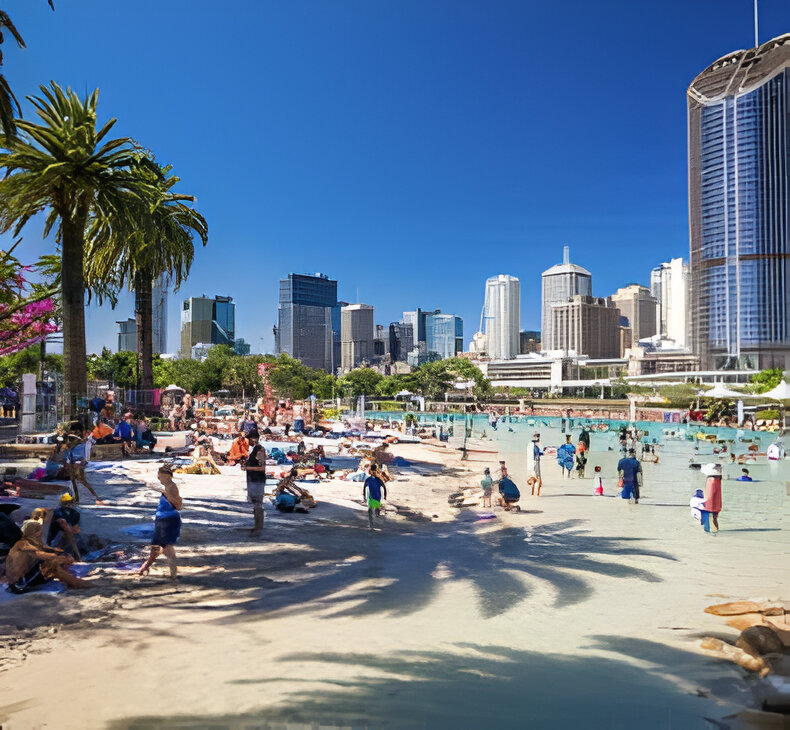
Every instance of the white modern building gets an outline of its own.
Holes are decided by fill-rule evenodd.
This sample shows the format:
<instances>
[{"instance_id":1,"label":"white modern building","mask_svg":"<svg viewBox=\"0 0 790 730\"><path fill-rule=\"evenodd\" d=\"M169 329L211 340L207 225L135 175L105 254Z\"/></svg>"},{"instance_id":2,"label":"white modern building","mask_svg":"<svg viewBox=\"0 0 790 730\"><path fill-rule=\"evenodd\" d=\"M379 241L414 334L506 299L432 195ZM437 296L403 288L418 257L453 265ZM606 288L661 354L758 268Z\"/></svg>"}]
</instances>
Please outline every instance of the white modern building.
<instances>
[{"instance_id":1,"label":"white modern building","mask_svg":"<svg viewBox=\"0 0 790 730\"><path fill-rule=\"evenodd\" d=\"M592 274L581 266L570 263L569 258L569 249L566 245L563 249L563 263L554 266L542 273L542 328L541 333L542 349L546 351L561 350L563 345L555 343L553 335L553 314L552 305L566 302L578 295L585 297L592 297Z\"/></svg>"},{"instance_id":2,"label":"white modern building","mask_svg":"<svg viewBox=\"0 0 790 730\"><path fill-rule=\"evenodd\" d=\"M687 344L688 321L688 264L684 263L682 258L675 258L656 267L651 271L651 293L657 301L656 318L656 332L662 337L672 340L682 347Z\"/></svg>"},{"instance_id":3,"label":"white modern building","mask_svg":"<svg viewBox=\"0 0 790 730\"><path fill-rule=\"evenodd\" d=\"M519 354L520 310L520 283L517 277L501 274L490 278L486 282L484 315L488 354L492 359L503 360L510 359Z\"/></svg>"}]
</instances>

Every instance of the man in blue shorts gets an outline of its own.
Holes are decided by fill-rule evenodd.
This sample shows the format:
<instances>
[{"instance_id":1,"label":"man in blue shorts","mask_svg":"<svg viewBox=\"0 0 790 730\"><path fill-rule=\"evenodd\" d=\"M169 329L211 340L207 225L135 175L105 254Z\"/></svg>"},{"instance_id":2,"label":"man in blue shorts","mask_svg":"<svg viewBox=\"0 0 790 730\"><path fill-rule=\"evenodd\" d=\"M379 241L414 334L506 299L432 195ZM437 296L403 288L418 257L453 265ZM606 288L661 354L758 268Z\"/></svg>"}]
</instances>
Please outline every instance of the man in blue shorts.
<instances>
[{"instance_id":1,"label":"man in blue shorts","mask_svg":"<svg viewBox=\"0 0 790 730\"><path fill-rule=\"evenodd\" d=\"M635 457L635 449L629 449L626 457L619 460L617 467L619 476L622 480L622 490L621 495L623 499L634 499L634 503L638 503L640 494L640 485L642 474L641 464Z\"/></svg>"},{"instance_id":2,"label":"man in blue shorts","mask_svg":"<svg viewBox=\"0 0 790 730\"><path fill-rule=\"evenodd\" d=\"M366 499L368 507L369 529L373 529L373 515L380 519L381 515L380 513L382 497L386 498L387 495L385 483L378 477L378 469L376 464L371 464L368 477L366 479L363 486L363 499Z\"/></svg>"}]
</instances>

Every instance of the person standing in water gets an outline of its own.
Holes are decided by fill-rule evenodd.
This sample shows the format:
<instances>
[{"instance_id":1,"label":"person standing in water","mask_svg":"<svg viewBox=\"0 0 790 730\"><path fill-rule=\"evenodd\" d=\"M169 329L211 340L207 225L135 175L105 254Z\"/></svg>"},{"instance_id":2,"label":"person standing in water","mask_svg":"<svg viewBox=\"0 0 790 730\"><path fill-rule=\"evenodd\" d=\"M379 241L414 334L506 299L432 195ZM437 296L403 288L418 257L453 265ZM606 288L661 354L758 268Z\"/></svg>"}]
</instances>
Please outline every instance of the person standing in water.
<instances>
[{"instance_id":1,"label":"person standing in water","mask_svg":"<svg viewBox=\"0 0 790 730\"><path fill-rule=\"evenodd\" d=\"M566 437L566 443L561 445L557 450L557 458L559 465L561 468L563 477L571 478L574 467L574 457L576 449L571 440L571 436L569 433Z\"/></svg>"},{"instance_id":2,"label":"person standing in water","mask_svg":"<svg viewBox=\"0 0 790 730\"><path fill-rule=\"evenodd\" d=\"M376 517L380 519L381 502L387 495L386 484L378 477L378 469L375 464L371 464L369 474L363 485L363 499L367 500L369 523L369 529L373 529L373 517L375 512Z\"/></svg>"},{"instance_id":3,"label":"person standing in water","mask_svg":"<svg viewBox=\"0 0 790 730\"><path fill-rule=\"evenodd\" d=\"M161 552L165 554L169 567L171 580L175 581L177 577L175 546L179 538L182 522L180 514L183 504L179 491L173 480L173 471L168 465L162 465L158 472L158 479L162 487L153 486L161 495L155 516L154 533L151 545L150 555L139 571L140 576L148 574L152 565Z\"/></svg>"},{"instance_id":4,"label":"person standing in water","mask_svg":"<svg viewBox=\"0 0 790 730\"><path fill-rule=\"evenodd\" d=\"M637 504L640 496L640 482L642 475L641 463L635 457L635 453L634 449L630 449L626 457L619 460L617 468L621 483L622 490L621 495L623 499L634 499L634 503Z\"/></svg>"},{"instance_id":5,"label":"person standing in water","mask_svg":"<svg viewBox=\"0 0 790 730\"><path fill-rule=\"evenodd\" d=\"M532 449L533 453L532 468L532 478L530 479L532 491L532 495L540 496L540 492L542 487L542 482L540 462L543 451L539 446L540 437L540 433L534 433L532 440Z\"/></svg>"},{"instance_id":6,"label":"person standing in water","mask_svg":"<svg viewBox=\"0 0 790 730\"><path fill-rule=\"evenodd\" d=\"M704 502L701 508L703 511L701 523L706 532L711 532L710 522L712 521L715 534L719 531L718 515L722 508L722 468L721 464L707 464L704 468L703 472L707 477L704 488Z\"/></svg>"}]
</instances>

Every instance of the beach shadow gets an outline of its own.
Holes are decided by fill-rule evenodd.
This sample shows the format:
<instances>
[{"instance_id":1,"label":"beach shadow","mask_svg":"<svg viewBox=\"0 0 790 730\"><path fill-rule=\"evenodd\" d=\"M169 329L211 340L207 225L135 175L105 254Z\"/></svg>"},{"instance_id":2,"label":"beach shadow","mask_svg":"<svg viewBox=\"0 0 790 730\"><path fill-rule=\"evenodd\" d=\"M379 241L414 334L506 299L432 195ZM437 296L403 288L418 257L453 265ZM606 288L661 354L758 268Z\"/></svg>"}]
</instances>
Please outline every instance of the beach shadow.
<instances>
[{"instance_id":1,"label":"beach shadow","mask_svg":"<svg viewBox=\"0 0 790 730\"><path fill-rule=\"evenodd\" d=\"M482 619L509 612L529 597L538 583L547 583L554 591L553 607L561 607L581 602L592 596L597 576L656 582L661 579L649 570L629 563L636 557L675 560L670 554L640 548L639 540L594 536L581 528L582 520L572 520L531 527L509 527L488 531L484 522L410 524L385 522L381 531L369 531L359 513L349 516L350 525L301 525L297 531L277 536L276 553L261 546L260 553L224 554L215 560L222 573L214 575L211 570L184 578L193 586L202 586L207 590L218 584L235 590L236 600L221 607L223 623L272 617L296 609L338 616L413 615L430 604L446 580L463 581L471 587ZM202 554L183 559L184 566L205 566L211 554ZM221 610L196 600L178 607L190 610Z\"/></svg>"},{"instance_id":2,"label":"beach shadow","mask_svg":"<svg viewBox=\"0 0 790 730\"><path fill-rule=\"evenodd\" d=\"M265 694L261 694L261 710L237 714L203 716L183 714L170 717L137 717L114 721L107 726L113 730L220 728L224 730L248 728L345 728L452 729L477 727L506 728L635 728L680 730L713 727L705 718L719 718L731 708L706 699L710 688L695 673L714 665L708 658L677 651L673 656L679 669L670 675L632 663L621 657L573 656L517 650L508 647L456 644L446 650L403 651L382 655L370 653L296 653L286 658L305 679L280 679L278 689L286 689L288 697L274 706L265 706ZM279 681L267 676L245 678L245 684Z\"/></svg>"}]
</instances>

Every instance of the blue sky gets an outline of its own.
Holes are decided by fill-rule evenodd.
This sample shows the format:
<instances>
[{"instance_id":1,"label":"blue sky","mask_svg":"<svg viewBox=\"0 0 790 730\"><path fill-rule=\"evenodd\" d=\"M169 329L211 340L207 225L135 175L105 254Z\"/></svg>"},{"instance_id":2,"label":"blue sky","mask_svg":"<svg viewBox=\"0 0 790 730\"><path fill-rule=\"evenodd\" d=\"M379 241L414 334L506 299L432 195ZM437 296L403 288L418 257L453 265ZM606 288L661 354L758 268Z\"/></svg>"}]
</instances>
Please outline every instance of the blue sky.
<instances>
[{"instance_id":1,"label":"blue sky","mask_svg":"<svg viewBox=\"0 0 790 730\"><path fill-rule=\"evenodd\" d=\"M404 309L437 308L463 316L467 342L478 326L486 276L507 272L522 279L522 329L540 328L540 272L561 259L562 245L571 246L571 260L592 270L594 294L604 296L633 281L648 283L650 268L671 257L688 255L685 91L692 78L719 56L753 45L752 0L533 1L527 0L300 0L160 1L57 0L54 14L43 0L6 0L4 5L28 43L25 51L5 43L5 73L20 98L52 79L83 92L99 86L101 118L117 117L116 136L131 135L171 165L210 223L210 244L197 254L190 278L170 301L170 349L178 348L179 302L186 296L230 294L237 303L237 332L257 350L272 351L279 278L290 272L325 272L339 281L340 298L374 304L379 324L397 320ZM131 315L132 299L126 294L116 309L90 307L88 314L88 348L116 347L116 321ZM790 31L790 5L784 0L761 0L760 40ZM23 253L29 259L50 248L35 221L26 230Z\"/></svg>"}]
</instances>

